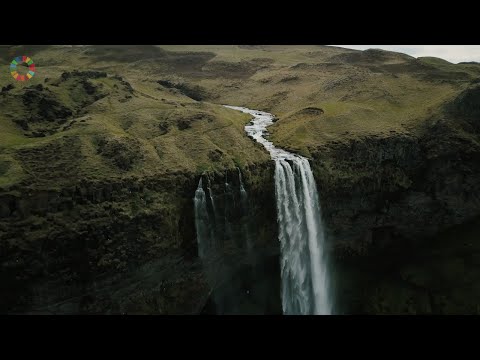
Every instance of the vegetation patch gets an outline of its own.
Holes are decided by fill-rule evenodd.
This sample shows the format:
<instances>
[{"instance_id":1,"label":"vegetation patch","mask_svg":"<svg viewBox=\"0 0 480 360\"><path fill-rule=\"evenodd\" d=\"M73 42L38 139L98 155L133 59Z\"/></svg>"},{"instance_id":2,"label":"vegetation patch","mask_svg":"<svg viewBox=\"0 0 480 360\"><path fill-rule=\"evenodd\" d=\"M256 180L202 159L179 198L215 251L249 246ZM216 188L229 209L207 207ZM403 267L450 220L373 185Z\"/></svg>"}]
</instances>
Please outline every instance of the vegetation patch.
<instances>
[{"instance_id":1,"label":"vegetation patch","mask_svg":"<svg viewBox=\"0 0 480 360\"><path fill-rule=\"evenodd\" d=\"M81 167L84 160L84 156L81 149L81 142L78 137L67 136L51 141L51 142L32 147L25 147L17 151L16 157L19 159L22 166L29 175L31 183L45 184L50 187L55 187L65 182L76 181L78 180Z\"/></svg>"},{"instance_id":2,"label":"vegetation patch","mask_svg":"<svg viewBox=\"0 0 480 360\"><path fill-rule=\"evenodd\" d=\"M4 176L8 171L11 165L12 164L8 161L0 160L0 176Z\"/></svg>"},{"instance_id":3,"label":"vegetation patch","mask_svg":"<svg viewBox=\"0 0 480 360\"><path fill-rule=\"evenodd\" d=\"M312 115L316 116L324 114L324 110L320 108L314 107L307 107L297 112L298 115Z\"/></svg>"},{"instance_id":4,"label":"vegetation patch","mask_svg":"<svg viewBox=\"0 0 480 360\"><path fill-rule=\"evenodd\" d=\"M216 149L209 152L208 157L211 161L216 162L220 161L221 160L223 156L223 152L221 150L217 149Z\"/></svg>"},{"instance_id":5,"label":"vegetation patch","mask_svg":"<svg viewBox=\"0 0 480 360\"><path fill-rule=\"evenodd\" d=\"M132 170L135 164L142 160L143 158L140 144L138 140L124 137L125 138L109 138L103 137L98 139L97 140L97 153L101 155L105 160L111 163L120 169L126 171Z\"/></svg>"},{"instance_id":6,"label":"vegetation patch","mask_svg":"<svg viewBox=\"0 0 480 360\"><path fill-rule=\"evenodd\" d=\"M260 61L242 61L238 62L216 61L212 61L208 63L203 67L203 71L206 76L210 76L228 78L248 78L255 74L259 70L267 65L268 63L264 61Z\"/></svg>"},{"instance_id":7,"label":"vegetation patch","mask_svg":"<svg viewBox=\"0 0 480 360\"><path fill-rule=\"evenodd\" d=\"M178 119L177 122L177 126L179 130L183 130L191 128L191 127L194 122L201 121L212 122L214 118L211 114L205 113L199 113L195 114L189 115L187 117Z\"/></svg>"},{"instance_id":8,"label":"vegetation patch","mask_svg":"<svg viewBox=\"0 0 480 360\"><path fill-rule=\"evenodd\" d=\"M176 89L180 91L180 93L194 100L199 101L205 100L208 96L207 90L198 85L190 85L186 83L177 83L167 80L158 80L157 83L168 89Z\"/></svg>"},{"instance_id":9,"label":"vegetation patch","mask_svg":"<svg viewBox=\"0 0 480 360\"><path fill-rule=\"evenodd\" d=\"M294 81L299 80L299 77L295 75L289 75L284 77L279 80L280 83L285 83Z\"/></svg>"}]
</instances>

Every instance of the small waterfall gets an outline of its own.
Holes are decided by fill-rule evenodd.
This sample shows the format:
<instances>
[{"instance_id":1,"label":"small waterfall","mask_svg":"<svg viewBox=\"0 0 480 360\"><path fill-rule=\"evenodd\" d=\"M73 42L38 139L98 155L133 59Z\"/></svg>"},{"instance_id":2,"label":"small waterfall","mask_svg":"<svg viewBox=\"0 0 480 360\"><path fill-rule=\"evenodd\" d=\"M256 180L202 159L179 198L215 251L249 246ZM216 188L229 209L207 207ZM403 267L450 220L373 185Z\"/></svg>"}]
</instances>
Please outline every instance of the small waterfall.
<instances>
[{"instance_id":1,"label":"small waterfall","mask_svg":"<svg viewBox=\"0 0 480 360\"><path fill-rule=\"evenodd\" d=\"M209 211L209 237L207 242L210 243L211 251L218 251L220 244L219 230L217 225L219 222L218 214L213 196L213 192L211 186L211 182L210 177L206 173L207 185L207 189L209 201L209 206L206 211Z\"/></svg>"},{"instance_id":2,"label":"small waterfall","mask_svg":"<svg viewBox=\"0 0 480 360\"><path fill-rule=\"evenodd\" d=\"M232 265L228 263L228 256L235 254L240 254L251 247L249 223L250 219L248 204L248 196L241 178L241 173L238 168L239 179L238 188L235 181L228 182L228 173L225 173L223 191L219 191L214 197L209 175L204 173L200 178L194 198L195 223L199 256L201 260L207 280L213 291L212 298L215 304L215 313L239 313L239 293L246 292L242 289L243 285L232 281L230 270ZM218 191L218 187L214 188Z\"/></svg>"},{"instance_id":3,"label":"small waterfall","mask_svg":"<svg viewBox=\"0 0 480 360\"><path fill-rule=\"evenodd\" d=\"M223 220L224 232L224 244L233 237L232 226L229 220L231 217L231 212L234 212L235 208L235 198L233 192L229 183L228 182L228 172L225 172L224 195L224 216Z\"/></svg>"},{"instance_id":4,"label":"small waterfall","mask_svg":"<svg viewBox=\"0 0 480 360\"><path fill-rule=\"evenodd\" d=\"M196 190L194 200L195 222L197 236L199 255L200 258L203 258L206 254L208 250L208 245L206 241L201 241L201 240L210 238L209 230L209 226L206 196L203 186L202 178L201 177L198 186Z\"/></svg>"},{"instance_id":5,"label":"small waterfall","mask_svg":"<svg viewBox=\"0 0 480 360\"><path fill-rule=\"evenodd\" d=\"M213 194L211 188L211 184L210 179L207 175L207 188L209 195L210 201L214 215L216 213L215 208L215 204L213 200ZM201 182L201 179L200 180Z\"/></svg>"},{"instance_id":6,"label":"small waterfall","mask_svg":"<svg viewBox=\"0 0 480 360\"><path fill-rule=\"evenodd\" d=\"M310 164L306 158L275 147L272 143L264 138L267 126L273 124L273 118L271 114L239 107L225 106L254 116L253 121L245 127L246 132L269 151L275 163L275 191L277 202L277 210L281 256L282 298L282 305L284 314L332 314L332 300L330 295L327 270L327 261L325 251L325 238L318 193Z\"/></svg>"},{"instance_id":7,"label":"small waterfall","mask_svg":"<svg viewBox=\"0 0 480 360\"><path fill-rule=\"evenodd\" d=\"M207 281L212 288L215 288L218 281L218 274L221 270L223 265L221 261L221 244L224 240L221 230L218 225L218 218L209 176L204 174L200 178L195 194L194 201L195 222L197 238L198 252L200 258L202 262ZM214 292L212 297L216 307L221 314L224 310L224 294L220 293ZM207 187L208 196L204 189L203 180L204 176L207 180Z\"/></svg>"},{"instance_id":8,"label":"small waterfall","mask_svg":"<svg viewBox=\"0 0 480 360\"><path fill-rule=\"evenodd\" d=\"M252 251L253 246L250 235L250 231L248 217L249 206L248 203L248 196L243 183L242 176L241 172L239 168L237 168L238 172L240 192L240 199L242 215L242 218L245 219L242 223L242 233L244 234L246 246L250 256Z\"/></svg>"},{"instance_id":9,"label":"small waterfall","mask_svg":"<svg viewBox=\"0 0 480 360\"><path fill-rule=\"evenodd\" d=\"M209 210L209 206L207 200L207 196L203 188L203 180L201 176L196 190L194 200L195 224L196 228L199 257L203 259L215 249L215 209L210 187L207 188L209 192L209 197L213 211L213 213Z\"/></svg>"},{"instance_id":10,"label":"small waterfall","mask_svg":"<svg viewBox=\"0 0 480 360\"><path fill-rule=\"evenodd\" d=\"M240 188L241 200L242 201L246 203L247 199L247 194L243 184L241 171L239 170L241 169L237 168L238 172Z\"/></svg>"}]
</instances>

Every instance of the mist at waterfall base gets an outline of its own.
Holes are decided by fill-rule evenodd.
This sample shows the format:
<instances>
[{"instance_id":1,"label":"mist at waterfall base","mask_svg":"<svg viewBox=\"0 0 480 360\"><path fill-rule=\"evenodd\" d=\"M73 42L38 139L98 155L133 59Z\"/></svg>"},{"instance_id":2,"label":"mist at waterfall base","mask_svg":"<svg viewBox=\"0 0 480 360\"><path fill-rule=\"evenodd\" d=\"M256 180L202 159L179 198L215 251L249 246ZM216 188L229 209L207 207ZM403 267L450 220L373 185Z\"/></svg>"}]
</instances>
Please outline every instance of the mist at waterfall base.
<instances>
[{"instance_id":1,"label":"mist at waterfall base","mask_svg":"<svg viewBox=\"0 0 480 360\"><path fill-rule=\"evenodd\" d=\"M243 184L241 172L238 168L237 172L221 174L205 174L200 177L194 200L195 224L197 236L198 252L207 281L211 289L211 296L202 313L207 314L281 314L280 298L279 293L280 289L278 256L266 256L255 251L251 236L258 227L257 219L251 215L252 209L247 192Z\"/></svg>"},{"instance_id":2,"label":"mist at waterfall base","mask_svg":"<svg viewBox=\"0 0 480 360\"><path fill-rule=\"evenodd\" d=\"M275 189L278 230L281 252L280 266L281 270L281 293L282 309L284 314L332 314L332 301L328 280L326 255L324 251L325 237L316 185L308 159L277 148L263 136L267 134L266 128L274 122L271 114L239 107L225 106L254 116L253 120L245 128L248 135L266 148L275 162ZM216 278L222 258L217 250L222 237L231 237L234 230L226 215L222 220L213 200L210 186L205 193L203 179L200 179L198 188L195 195L195 216L199 254L203 261L206 273L211 281ZM248 197L239 173L240 208L243 213L236 225L241 235L235 237L243 241L250 260L254 255L248 223ZM225 295L216 293L214 299L218 309L224 307ZM225 186L226 200L232 189L226 180ZM225 214L233 208L228 204L223 210ZM255 276L252 283L257 281Z\"/></svg>"}]
</instances>

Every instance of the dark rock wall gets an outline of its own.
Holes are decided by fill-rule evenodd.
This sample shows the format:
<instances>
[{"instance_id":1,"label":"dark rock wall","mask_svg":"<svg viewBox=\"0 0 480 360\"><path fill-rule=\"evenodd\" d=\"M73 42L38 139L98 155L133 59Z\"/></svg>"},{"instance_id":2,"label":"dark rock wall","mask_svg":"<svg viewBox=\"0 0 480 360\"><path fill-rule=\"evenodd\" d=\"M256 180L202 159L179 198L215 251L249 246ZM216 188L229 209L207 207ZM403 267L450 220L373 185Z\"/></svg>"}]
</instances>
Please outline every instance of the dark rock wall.
<instances>
[{"instance_id":1,"label":"dark rock wall","mask_svg":"<svg viewBox=\"0 0 480 360\"><path fill-rule=\"evenodd\" d=\"M214 314L281 314L279 247L276 216L276 204L274 194L273 161L260 168L246 169L242 172L243 184L248 198L241 198L239 171L229 170L224 173L206 174L202 177L207 197L212 196L215 210L210 209L211 230L214 235L213 245L208 245L209 251L202 259L202 264L212 291L211 297L201 313Z\"/></svg>"},{"instance_id":2,"label":"dark rock wall","mask_svg":"<svg viewBox=\"0 0 480 360\"><path fill-rule=\"evenodd\" d=\"M469 261L466 267L465 244L472 242L460 234L464 224L474 222L480 215L480 142L475 133L468 131L469 123L453 118L440 117L431 120L420 135L391 134L387 137L369 137L348 141L317 149L312 162L320 193L323 212L335 261L333 266L337 287L338 311L344 313L475 313L476 304L480 304L480 292L461 281L466 278L480 280L480 261ZM461 268L452 265L457 277L449 276L444 270L454 261L461 263ZM438 281L424 281L421 286L412 280L418 277L427 277ZM463 290L462 297L456 298L452 294ZM439 279L443 279L443 289L436 286ZM457 238L451 228L461 229ZM476 240L469 254L475 252ZM410 270L411 277L404 276ZM452 256L445 256L448 251Z\"/></svg>"},{"instance_id":3,"label":"dark rock wall","mask_svg":"<svg viewBox=\"0 0 480 360\"><path fill-rule=\"evenodd\" d=\"M200 313L207 303L213 290L206 280L202 265L198 258L193 209L193 199L199 175L184 173L175 173L151 178L114 180L107 182L81 180L75 185L61 189L30 190L14 189L0 196L0 284L1 290L0 313L156 313L161 314L184 313ZM256 219L255 226L258 231L254 239L261 264L263 248L274 249L264 252L266 258L278 256L275 229L273 191L271 164L267 163L243 170L245 186L251 197L251 217ZM236 267L230 267L231 276L243 278ZM232 258L242 259L243 254L233 249ZM223 181L218 173L218 183L214 181L215 186L223 186ZM238 169L231 169L232 178Z\"/></svg>"}]
</instances>

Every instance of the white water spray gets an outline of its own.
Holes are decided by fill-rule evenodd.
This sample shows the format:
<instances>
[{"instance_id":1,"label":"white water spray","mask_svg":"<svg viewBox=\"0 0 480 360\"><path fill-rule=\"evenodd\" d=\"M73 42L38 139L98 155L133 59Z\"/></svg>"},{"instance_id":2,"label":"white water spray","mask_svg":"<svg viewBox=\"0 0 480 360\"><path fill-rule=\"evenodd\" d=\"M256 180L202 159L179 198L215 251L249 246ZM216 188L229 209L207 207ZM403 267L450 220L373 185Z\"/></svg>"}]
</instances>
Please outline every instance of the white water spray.
<instances>
[{"instance_id":1,"label":"white water spray","mask_svg":"<svg viewBox=\"0 0 480 360\"><path fill-rule=\"evenodd\" d=\"M195 193L194 202L195 218L195 222L197 237L197 239L211 239L212 237L209 224L210 223L209 214L207 207L207 199L206 194L203 188L203 184L202 177L200 177L199 183ZM208 241L198 241L198 246L199 254L200 258L204 258L209 251L210 246Z\"/></svg>"},{"instance_id":2,"label":"white water spray","mask_svg":"<svg viewBox=\"0 0 480 360\"><path fill-rule=\"evenodd\" d=\"M275 147L272 143L264 138L267 126L273 124L273 115L263 112L240 107L225 106L255 116L250 124L245 127L245 131L255 140L263 145L269 152L276 165L275 172L275 191L276 195L279 233L281 248L282 304L284 314L332 314L332 302L329 290L327 267L325 252L325 238L317 189L310 165L306 158Z\"/></svg>"}]
</instances>

